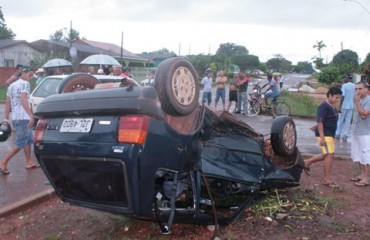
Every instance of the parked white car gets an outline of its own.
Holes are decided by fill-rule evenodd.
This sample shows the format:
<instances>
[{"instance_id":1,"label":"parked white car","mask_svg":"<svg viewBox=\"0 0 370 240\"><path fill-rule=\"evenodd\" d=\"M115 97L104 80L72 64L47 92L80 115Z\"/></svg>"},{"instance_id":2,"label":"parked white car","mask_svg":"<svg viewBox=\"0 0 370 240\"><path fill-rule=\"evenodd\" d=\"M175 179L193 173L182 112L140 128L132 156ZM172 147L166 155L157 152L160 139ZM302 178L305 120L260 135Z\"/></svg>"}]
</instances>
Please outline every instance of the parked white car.
<instances>
[{"instance_id":1,"label":"parked white car","mask_svg":"<svg viewBox=\"0 0 370 240\"><path fill-rule=\"evenodd\" d=\"M76 73L69 75L57 75L47 76L32 92L30 98L32 109L35 110L42 100L49 96L54 94L58 94L66 92L70 92L82 90L93 89L96 84L103 83L109 83L120 82L124 79L118 76L102 75L92 75L85 73ZM139 84L134 81L134 84L139 86Z\"/></svg>"}]
</instances>

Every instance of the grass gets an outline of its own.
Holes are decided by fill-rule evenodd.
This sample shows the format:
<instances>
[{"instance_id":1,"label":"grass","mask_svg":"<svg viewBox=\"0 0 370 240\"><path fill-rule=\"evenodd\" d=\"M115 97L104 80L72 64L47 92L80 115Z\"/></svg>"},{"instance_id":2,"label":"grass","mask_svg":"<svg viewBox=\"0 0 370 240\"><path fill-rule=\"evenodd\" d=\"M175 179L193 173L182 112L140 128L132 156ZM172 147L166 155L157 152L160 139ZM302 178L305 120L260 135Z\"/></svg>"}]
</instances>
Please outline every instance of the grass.
<instances>
[{"instance_id":1,"label":"grass","mask_svg":"<svg viewBox=\"0 0 370 240\"><path fill-rule=\"evenodd\" d=\"M2 85L4 86L0 86L0 102L5 102L7 90L8 86L6 85ZM36 84L35 80L31 80L30 82L31 88L31 93L34 88L35 88Z\"/></svg>"},{"instance_id":2,"label":"grass","mask_svg":"<svg viewBox=\"0 0 370 240\"><path fill-rule=\"evenodd\" d=\"M333 200L334 199L324 198L318 195L313 192L291 191L283 190L275 190L274 193L269 194L265 199L252 206L252 210L254 211L257 216L273 216L279 213L289 213L290 210L294 209L302 213L309 215L313 213L318 214L325 214L329 205L331 206L334 205ZM302 215L303 218L307 218L309 216ZM291 218L295 216L290 215Z\"/></svg>"},{"instance_id":3,"label":"grass","mask_svg":"<svg viewBox=\"0 0 370 240\"><path fill-rule=\"evenodd\" d=\"M290 107L291 111L291 115L295 116L310 117L315 117L316 115L317 108L320 103L319 101L315 100L315 98L310 96L306 93L300 92L298 93L294 92L290 92L283 90L281 96Z\"/></svg>"}]
</instances>

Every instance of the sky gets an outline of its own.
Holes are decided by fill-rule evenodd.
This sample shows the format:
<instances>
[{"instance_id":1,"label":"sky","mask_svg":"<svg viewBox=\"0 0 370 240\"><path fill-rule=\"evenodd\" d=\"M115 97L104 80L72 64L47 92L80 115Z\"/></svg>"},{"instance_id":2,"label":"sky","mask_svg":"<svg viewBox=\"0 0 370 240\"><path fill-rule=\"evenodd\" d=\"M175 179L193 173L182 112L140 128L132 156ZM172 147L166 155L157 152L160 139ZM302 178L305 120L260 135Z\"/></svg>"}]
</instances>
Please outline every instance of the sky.
<instances>
[{"instance_id":1,"label":"sky","mask_svg":"<svg viewBox=\"0 0 370 240\"><path fill-rule=\"evenodd\" d=\"M232 43L246 47L250 54L257 55L262 63L279 54L295 64L299 61L305 61L312 62L312 58L319 57L319 52L313 47L317 41L322 41L327 47L323 49L321 55L325 63L329 63L335 54L344 49L352 50L358 54L361 63L370 51L370 0L185 0L76 0L1 0L0 6L5 19L5 23L16 35L15 40L25 40L29 42L41 39L48 39L51 34L60 29L72 27L80 33L80 37L90 40L116 44L133 53L150 52L165 48L179 55L198 54L215 54L221 43Z\"/></svg>"}]
</instances>

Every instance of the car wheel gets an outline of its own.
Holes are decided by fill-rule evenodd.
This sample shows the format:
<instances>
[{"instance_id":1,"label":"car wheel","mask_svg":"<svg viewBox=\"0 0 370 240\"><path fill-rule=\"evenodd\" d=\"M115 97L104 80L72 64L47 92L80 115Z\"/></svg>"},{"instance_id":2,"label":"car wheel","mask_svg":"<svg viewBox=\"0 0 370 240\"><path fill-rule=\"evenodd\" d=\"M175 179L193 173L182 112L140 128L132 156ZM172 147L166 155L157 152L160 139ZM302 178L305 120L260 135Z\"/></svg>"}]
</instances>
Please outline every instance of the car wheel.
<instances>
[{"instance_id":1,"label":"car wheel","mask_svg":"<svg viewBox=\"0 0 370 240\"><path fill-rule=\"evenodd\" d=\"M99 80L94 77L94 76L84 73L77 73L69 76L64 79L63 79L58 88L58 93L65 93L79 91L85 90L92 89L96 86L95 85L99 83Z\"/></svg>"},{"instance_id":2,"label":"car wheel","mask_svg":"<svg viewBox=\"0 0 370 240\"><path fill-rule=\"evenodd\" d=\"M271 141L272 147L276 154L283 156L289 156L294 153L294 152L296 148L297 138L297 134L295 124L292 118L287 116L281 116L276 118L275 118L272 124L271 129Z\"/></svg>"},{"instance_id":3,"label":"car wheel","mask_svg":"<svg viewBox=\"0 0 370 240\"><path fill-rule=\"evenodd\" d=\"M199 85L196 72L191 63L186 59L182 57L177 57L175 58L170 58L165 60L159 65L155 75L155 88L163 110L167 114L176 116L187 115L191 113L195 109L198 104L199 96Z\"/></svg>"}]
</instances>

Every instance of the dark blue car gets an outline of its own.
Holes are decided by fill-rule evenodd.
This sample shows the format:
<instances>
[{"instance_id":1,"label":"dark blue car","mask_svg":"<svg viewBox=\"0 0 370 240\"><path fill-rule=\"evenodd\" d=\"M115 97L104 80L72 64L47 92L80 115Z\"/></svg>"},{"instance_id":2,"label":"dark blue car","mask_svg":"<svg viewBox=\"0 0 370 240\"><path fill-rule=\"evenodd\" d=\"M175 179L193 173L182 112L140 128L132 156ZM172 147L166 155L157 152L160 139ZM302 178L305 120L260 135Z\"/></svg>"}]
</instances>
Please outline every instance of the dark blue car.
<instances>
[{"instance_id":1,"label":"dark blue car","mask_svg":"<svg viewBox=\"0 0 370 240\"><path fill-rule=\"evenodd\" d=\"M227 112L216 112L198 104L199 94L199 87L195 70L187 59L181 57L165 60L158 68L155 79L155 87L133 86L124 80L119 88L87 90L50 96L40 103L35 112L38 122L35 132L35 141L34 152L44 171L58 195L63 201L76 205L115 213L131 217L158 221L164 233L169 233L173 221L200 224L227 224L238 218L247 207L251 205L262 190L277 188L286 188L298 185L304 163L299 151L296 146L296 131L293 119L285 116L276 118L272 124L270 137L264 136L243 122Z\"/></svg>"}]
</instances>

